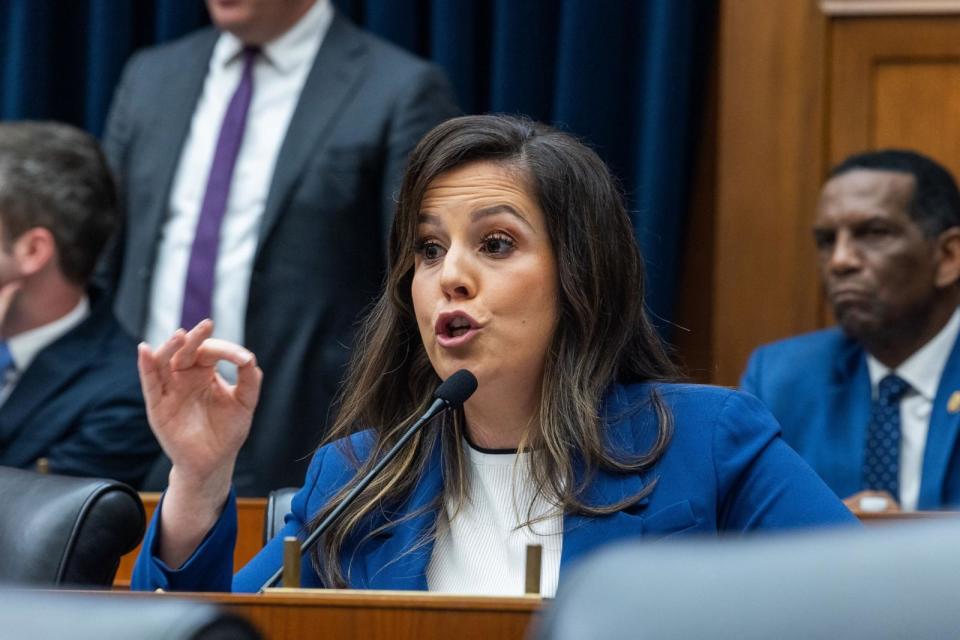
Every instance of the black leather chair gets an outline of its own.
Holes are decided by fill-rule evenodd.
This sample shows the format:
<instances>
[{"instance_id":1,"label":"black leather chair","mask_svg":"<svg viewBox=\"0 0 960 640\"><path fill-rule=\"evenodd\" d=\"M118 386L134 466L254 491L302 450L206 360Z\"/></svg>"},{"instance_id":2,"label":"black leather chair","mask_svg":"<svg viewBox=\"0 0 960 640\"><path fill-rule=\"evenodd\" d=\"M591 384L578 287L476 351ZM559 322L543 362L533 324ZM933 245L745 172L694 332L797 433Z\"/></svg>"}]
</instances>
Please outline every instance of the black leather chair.
<instances>
[{"instance_id":1,"label":"black leather chair","mask_svg":"<svg viewBox=\"0 0 960 640\"><path fill-rule=\"evenodd\" d=\"M263 544L265 545L283 528L285 515L290 512L292 500L298 489L293 487L285 487L273 491L268 494L264 520L263 535Z\"/></svg>"},{"instance_id":2,"label":"black leather chair","mask_svg":"<svg viewBox=\"0 0 960 640\"><path fill-rule=\"evenodd\" d=\"M144 509L138 494L125 484L116 481L48 475L0 466L0 582L19 585L108 587L112 584L121 556L133 550L141 540L145 529Z\"/></svg>"},{"instance_id":3,"label":"black leather chair","mask_svg":"<svg viewBox=\"0 0 960 640\"><path fill-rule=\"evenodd\" d=\"M140 594L95 594L12 591L0 591L0 639L57 640L65 639L74 640L133 639L140 640L256 640L262 637L250 623L211 604Z\"/></svg>"}]
</instances>

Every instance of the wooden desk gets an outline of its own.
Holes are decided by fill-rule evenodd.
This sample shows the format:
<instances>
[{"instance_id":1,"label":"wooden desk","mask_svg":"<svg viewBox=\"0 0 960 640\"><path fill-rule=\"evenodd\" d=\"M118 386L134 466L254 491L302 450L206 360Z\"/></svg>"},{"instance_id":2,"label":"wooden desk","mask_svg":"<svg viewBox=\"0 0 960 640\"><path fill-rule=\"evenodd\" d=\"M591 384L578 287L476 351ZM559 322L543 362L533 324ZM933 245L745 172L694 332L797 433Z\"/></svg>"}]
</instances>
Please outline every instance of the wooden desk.
<instances>
[{"instance_id":1,"label":"wooden desk","mask_svg":"<svg viewBox=\"0 0 960 640\"><path fill-rule=\"evenodd\" d=\"M238 510L238 535L234 558L234 571L245 565L262 547L263 526L266 503L266 498L239 498L237 502ZM114 583L114 588L128 588L134 564L140 549L139 545L135 550L122 558ZM160 497L160 493L141 493L148 523L154 512Z\"/></svg>"},{"instance_id":2,"label":"wooden desk","mask_svg":"<svg viewBox=\"0 0 960 640\"><path fill-rule=\"evenodd\" d=\"M384 640L436 640L453 637L457 640L523 639L532 620L544 602L538 597L493 597L448 595L423 592L360 591L350 590L278 590L264 595L95 592L106 597L139 598L184 598L216 604L251 621L269 640L304 640L308 638Z\"/></svg>"},{"instance_id":3,"label":"wooden desk","mask_svg":"<svg viewBox=\"0 0 960 640\"><path fill-rule=\"evenodd\" d=\"M901 522L909 522L926 521L935 519L954 518L960 517L960 512L954 511L927 511L905 512L884 512L874 513L855 510L852 512L866 525L870 526Z\"/></svg>"}]
</instances>

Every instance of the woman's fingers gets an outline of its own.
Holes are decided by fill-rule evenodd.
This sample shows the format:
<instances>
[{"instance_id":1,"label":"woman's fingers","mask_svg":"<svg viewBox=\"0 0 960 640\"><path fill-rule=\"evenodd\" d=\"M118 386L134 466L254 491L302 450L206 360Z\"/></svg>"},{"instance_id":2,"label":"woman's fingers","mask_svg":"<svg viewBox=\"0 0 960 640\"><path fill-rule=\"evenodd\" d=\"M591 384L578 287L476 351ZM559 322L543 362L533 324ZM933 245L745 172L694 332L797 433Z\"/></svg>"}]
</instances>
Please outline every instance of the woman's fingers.
<instances>
[{"instance_id":1,"label":"woman's fingers","mask_svg":"<svg viewBox=\"0 0 960 640\"><path fill-rule=\"evenodd\" d=\"M237 382L234 388L234 395L237 401L245 408L252 412L255 408L258 400L262 378L262 370L258 367L254 358L245 365L238 366L237 375Z\"/></svg>"},{"instance_id":2,"label":"woman's fingers","mask_svg":"<svg viewBox=\"0 0 960 640\"><path fill-rule=\"evenodd\" d=\"M232 363L239 367L244 367L255 361L254 354L240 345L216 338L208 338L202 342L196 352L195 361L197 365L205 367L212 367L221 359Z\"/></svg>"},{"instance_id":3,"label":"woman's fingers","mask_svg":"<svg viewBox=\"0 0 960 640\"><path fill-rule=\"evenodd\" d=\"M213 321L206 319L200 322L188 332L186 334L182 346L172 355L170 363L172 370L179 370L188 369L195 365L197 357L197 351L203 342L211 336L213 331Z\"/></svg>"},{"instance_id":4,"label":"woman's fingers","mask_svg":"<svg viewBox=\"0 0 960 640\"><path fill-rule=\"evenodd\" d=\"M141 342L138 346L138 357L137 362L141 385L144 397L148 406L154 405L162 394L162 384L160 376L155 363L155 356L147 343Z\"/></svg>"},{"instance_id":5,"label":"woman's fingers","mask_svg":"<svg viewBox=\"0 0 960 640\"><path fill-rule=\"evenodd\" d=\"M181 329L177 329L174 333L172 337L158 347L153 352L153 361L163 383L169 378L169 367L170 361L173 356L183 345L186 333Z\"/></svg>"}]
</instances>

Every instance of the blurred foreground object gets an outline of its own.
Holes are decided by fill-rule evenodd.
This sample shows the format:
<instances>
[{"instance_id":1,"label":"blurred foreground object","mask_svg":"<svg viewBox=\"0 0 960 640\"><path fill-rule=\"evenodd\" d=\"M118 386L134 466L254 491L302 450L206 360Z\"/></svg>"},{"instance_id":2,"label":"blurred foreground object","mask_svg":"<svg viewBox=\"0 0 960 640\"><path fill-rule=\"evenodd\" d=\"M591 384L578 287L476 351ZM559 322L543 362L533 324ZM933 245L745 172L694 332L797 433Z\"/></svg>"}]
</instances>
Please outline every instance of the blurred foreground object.
<instances>
[{"instance_id":1,"label":"blurred foreground object","mask_svg":"<svg viewBox=\"0 0 960 640\"><path fill-rule=\"evenodd\" d=\"M841 530L758 539L619 546L598 554L572 574L545 615L537 638L556 640L590 638L595 640L685 638L743 639L858 638L953 638L960 627L960 612L954 603L960 584L960 556L955 552L960 531L960 519L897 525L863 531Z\"/></svg>"},{"instance_id":2,"label":"blurred foreground object","mask_svg":"<svg viewBox=\"0 0 960 640\"><path fill-rule=\"evenodd\" d=\"M153 639L174 640L255 640L261 636L248 622L234 615L225 613L213 605L172 599L157 599L97 596L72 593L11 592L0 593L0 617L4 622L0 632L0 640L50 640L64 638L75 640L102 640L106 638L149 640Z\"/></svg>"}]
</instances>

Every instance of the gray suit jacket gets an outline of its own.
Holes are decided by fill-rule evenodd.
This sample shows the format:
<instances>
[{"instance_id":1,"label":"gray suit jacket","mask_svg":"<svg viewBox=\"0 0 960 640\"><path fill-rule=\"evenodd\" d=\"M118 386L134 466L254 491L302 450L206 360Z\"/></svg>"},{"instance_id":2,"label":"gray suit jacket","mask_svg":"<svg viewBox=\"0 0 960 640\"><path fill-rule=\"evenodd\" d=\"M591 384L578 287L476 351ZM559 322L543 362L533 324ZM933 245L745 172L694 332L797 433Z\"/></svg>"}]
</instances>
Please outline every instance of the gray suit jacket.
<instances>
[{"instance_id":1,"label":"gray suit jacket","mask_svg":"<svg viewBox=\"0 0 960 640\"><path fill-rule=\"evenodd\" d=\"M236 483L241 494L257 495L282 485L299 485L311 454L324 433L330 402L343 372L357 318L378 292L385 267L385 240L393 213L393 199L409 151L426 131L457 112L447 80L435 67L359 29L337 14L314 61L282 145L267 198L252 274L246 318L246 346L255 352L266 377L250 436L238 460ZM218 33L208 28L174 42L138 53L127 64L108 118L104 147L119 179L126 215L125 225L105 268L115 288L115 311L123 326L135 336L143 334L160 232L167 213L171 186Z\"/></svg>"}]
</instances>

